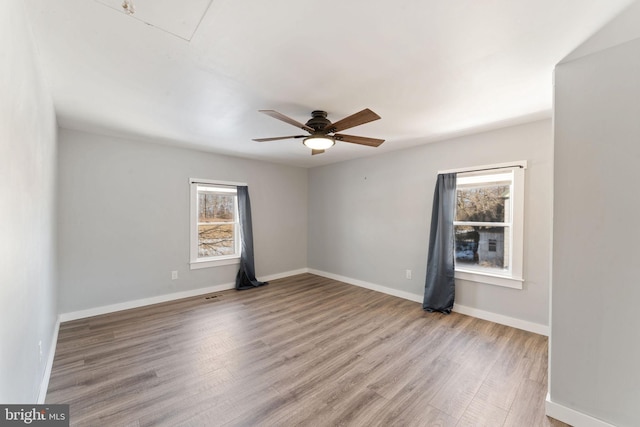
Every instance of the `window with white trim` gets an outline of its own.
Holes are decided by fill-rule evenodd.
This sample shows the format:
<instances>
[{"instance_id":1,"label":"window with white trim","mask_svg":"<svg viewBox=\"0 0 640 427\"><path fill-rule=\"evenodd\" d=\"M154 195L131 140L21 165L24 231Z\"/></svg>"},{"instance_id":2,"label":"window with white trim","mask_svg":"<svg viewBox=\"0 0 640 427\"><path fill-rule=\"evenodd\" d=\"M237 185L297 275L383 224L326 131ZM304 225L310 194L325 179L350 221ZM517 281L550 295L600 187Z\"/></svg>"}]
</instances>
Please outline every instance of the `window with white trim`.
<instances>
[{"instance_id":1,"label":"window with white trim","mask_svg":"<svg viewBox=\"0 0 640 427\"><path fill-rule=\"evenodd\" d=\"M240 255L240 227L238 214L237 187L233 185L228 185L211 181L190 179L191 193L190 262L192 269L203 268L238 263Z\"/></svg>"},{"instance_id":2,"label":"window with white trim","mask_svg":"<svg viewBox=\"0 0 640 427\"><path fill-rule=\"evenodd\" d=\"M455 240L455 278L522 289L523 273L524 167L509 167L490 170L457 173L456 214L454 222Z\"/></svg>"}]
</instances>

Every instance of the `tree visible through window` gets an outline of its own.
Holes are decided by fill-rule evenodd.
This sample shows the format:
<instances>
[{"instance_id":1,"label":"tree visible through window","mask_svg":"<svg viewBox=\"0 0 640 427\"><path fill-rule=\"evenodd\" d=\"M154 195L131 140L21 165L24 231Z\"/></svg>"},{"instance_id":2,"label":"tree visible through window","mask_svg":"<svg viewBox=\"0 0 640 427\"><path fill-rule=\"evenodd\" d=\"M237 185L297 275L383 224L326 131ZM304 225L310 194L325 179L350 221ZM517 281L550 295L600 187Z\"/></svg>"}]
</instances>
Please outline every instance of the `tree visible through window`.
<instances>
[{"instance_id":1,"label":"tree visible through window","mask_svg":"<svg viewBox=\"0 0 640 427\"><path fill-rule=\"evenodd\" d=\"M229 255L233 255L236 251L235 243L236 227L236 196L235 191L231 192L225 189L222 193L220 188L206 186L198 186L198 258L205 258Z\"/></svg>"},{"instance_id":2,"label":"tree visible through window","mask_svg":"<svg viewBox=\"0 0 640 427\"><path fill-rule=\"evenodd\" d=\"M454 220L455 248L455 278L475 282L522 289L523 281L525 173L527 161L518 161L511 163L479 166L462 170L445 171L440 173L456 172L456 212Z\"/></svg>"},{"instance_id":3,"label":"tree visible through window","mask_svg":"<svg viewBox=\"0 0 640 427\"><path fill-rule=\"evenodd\" d=\"M222 184L207 181L202 182L191 179L191 254L190 259L191 268L202 268L236 262L240 254L239 235L240 231L237 202L237 186Z\"/></svg>"},{"instance_id":4,"label":"tree visible through window","mask_svg":"<svg viewBox=\"0 0 640 427\"><path fill-rule=\"evenodd\" d=\"M512 217L512 205L511 200L513 179L511 173L490 174L466 176L462 174L458 175L457 186L456 217L454 223L456 245L455 250L456 262L458 266L502 271L508 271L510 266L510 256Z\"/></svg>"}]
</instances>

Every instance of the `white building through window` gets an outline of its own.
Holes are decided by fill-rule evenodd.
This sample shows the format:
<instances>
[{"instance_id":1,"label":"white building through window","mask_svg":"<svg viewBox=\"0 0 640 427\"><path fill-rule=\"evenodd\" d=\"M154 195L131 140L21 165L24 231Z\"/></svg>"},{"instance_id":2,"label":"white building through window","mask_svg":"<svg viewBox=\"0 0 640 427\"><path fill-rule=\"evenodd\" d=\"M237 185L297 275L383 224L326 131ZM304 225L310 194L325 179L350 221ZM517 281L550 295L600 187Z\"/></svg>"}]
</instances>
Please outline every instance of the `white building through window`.
<instances>
[{"instance_id":1,"label":"white building through window","mask_svg":"<svg viewBox=\"0 0 640 427\"><path fill-rule=\"evenodd\" d=\"M477 167L477 171L461 171L457 173L456 204L456 214L454 222L455 240L455 278L521 289L523 280L524 171L527 162L519 162L512 167L487 166Z\"/></svg>"},{"instance_id":2,"label":"white building through window","mask_svg":"<svg viewBox=\"0 0 640 427\"><path fill-rule=\"evenodd\" d=\"M240 227L238 215L237 188L233 183L225 183L206 180L190 179L191 193L190 264L192 269L211 267L222 265L238 263L240 255Z\"/></svg>"}]
</instances>

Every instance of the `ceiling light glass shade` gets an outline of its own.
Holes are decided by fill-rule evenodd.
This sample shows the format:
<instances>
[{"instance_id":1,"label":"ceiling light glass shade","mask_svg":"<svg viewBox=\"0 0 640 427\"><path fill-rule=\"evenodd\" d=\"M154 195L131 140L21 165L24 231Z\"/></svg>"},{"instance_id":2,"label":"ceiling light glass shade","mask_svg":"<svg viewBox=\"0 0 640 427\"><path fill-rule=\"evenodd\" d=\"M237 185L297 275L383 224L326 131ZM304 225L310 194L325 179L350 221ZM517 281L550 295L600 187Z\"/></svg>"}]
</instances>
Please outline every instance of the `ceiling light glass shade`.
<instances>
[{"instance_id":1,"label":"ceiling light glass shade","mask_svg":"<svg viewBox=\"0 0 640 427\"><path fill-rule=\"evenodd\" d=\"M308 147L312 149L319 150L323 150L327 149L331 147L335 144L335 140L331 137L323 135L313 135L308 137L303 140L303 144Z\"/></svg>"}]
</instances>

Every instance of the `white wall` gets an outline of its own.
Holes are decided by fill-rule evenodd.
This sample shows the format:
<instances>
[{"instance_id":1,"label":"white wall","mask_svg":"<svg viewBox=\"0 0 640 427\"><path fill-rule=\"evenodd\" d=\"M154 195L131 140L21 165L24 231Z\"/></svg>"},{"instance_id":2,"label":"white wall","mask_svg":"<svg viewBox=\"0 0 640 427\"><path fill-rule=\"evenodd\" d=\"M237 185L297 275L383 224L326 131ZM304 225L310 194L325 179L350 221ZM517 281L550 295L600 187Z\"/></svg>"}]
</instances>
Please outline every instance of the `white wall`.
<instances>
[{"instance_id":1,"label":"white wall","mask_svg":"<svg viewBox=\"0 0 640 427\"><path fill-rule=\"evenodd\" d=\"M189 270L189 177L248 183L251 196L257 278L305 268L307 263L307 171L303 169L189 150L62 129L59 136L59 304L61 313L66 313L234 282L238 265L195 270ZM171 280L171 270L179 271L179 280Z\"/></svg>"},{"instance_id":2,"label":"white wall","mask_svg":"<svg viewBox=\"0 0 640 427\"><path fill-rule=\"evenodd\" d=\"M638 168L640 161L640 38L590 54L558 65L555 74L555 160L553 274L552 293L552 327L550 361L550 414L563 407L621 427L640 425L640 317L638 307L640 288L635 268L640 258L640 231L635 223L640 207ZM636 29L640 22L640 8L634 8ZM605 34L617 33L616 28L604 28Z\"/></svg>"},{"instance_id":3,"label":"white wall","mask_svg":"<svg viewBox=\"0 0 640 427\"><path fill-rule=\"evenodd\" d=\"M56 320L55 292L54 213L56 126L52 103L41 77L31 33L21 0L5 0L0 3L0 403L36 403L45 371Z\"/></svg>"},{"instance_id":4,"label":"white wall","mask_svg":"<svg viewBox=\"0 0 640 427\"><path fill-rule=\"evenodd\" d=\"M309 174L309 266L313 269L389 288L422 298L426 273L427 248L432 201L437 172L441 170L521 160L529 160L526 181L524 289L518 290L456 280L456 303L475 309L487 311L541 325L548 326L552 196L552 129L550 119L536 122L429 144L418 147L312 169ZM407 268L414 272L411 281L404 278Z\"/></svg>"}]
</instances>

